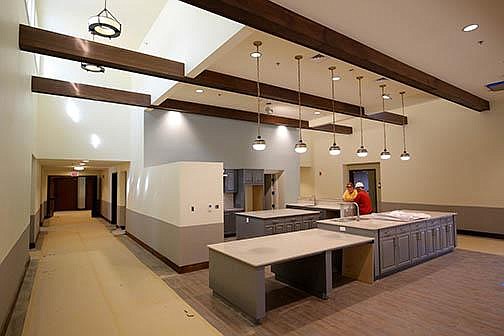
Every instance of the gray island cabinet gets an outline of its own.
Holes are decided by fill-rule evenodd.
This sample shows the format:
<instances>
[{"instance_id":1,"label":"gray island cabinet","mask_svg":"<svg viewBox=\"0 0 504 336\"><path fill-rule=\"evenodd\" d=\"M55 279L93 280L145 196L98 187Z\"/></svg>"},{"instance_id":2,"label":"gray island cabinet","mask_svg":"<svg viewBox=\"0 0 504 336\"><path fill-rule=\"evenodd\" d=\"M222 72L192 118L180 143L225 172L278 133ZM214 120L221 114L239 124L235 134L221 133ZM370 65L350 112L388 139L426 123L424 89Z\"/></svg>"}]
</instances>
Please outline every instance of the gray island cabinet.
<instances>
[{"instance_id":1,"label":"gray island cabinet","mask_svg":"<svg viewBox=\"0 0 504 336\"><path fill-rule=\"evenodd\" d=\"M276 210L267 210L236 213L236 239L243 239L276 234L304 230L317 227L316 221L320 219L320 211L303 210L293 209L278 209Z\"/></svg>"},{"instance_id":2,"label":"gray island cabinet","mask_svg":"<svg viewBox=\"0 0 504 336\"><path fill-rule=\"evenodd\" d=\"M377 279L452 251L456 245L456 214L452 213L432 212L427 212L432 218L406 222L402 222L379 219L374 219L370 216L363 216L360 221L353 221L324 220L316 222L319 228L332 231L337 231L374 238L374 251L375 255L374 276Z\"/></svg>"}]
</instances>

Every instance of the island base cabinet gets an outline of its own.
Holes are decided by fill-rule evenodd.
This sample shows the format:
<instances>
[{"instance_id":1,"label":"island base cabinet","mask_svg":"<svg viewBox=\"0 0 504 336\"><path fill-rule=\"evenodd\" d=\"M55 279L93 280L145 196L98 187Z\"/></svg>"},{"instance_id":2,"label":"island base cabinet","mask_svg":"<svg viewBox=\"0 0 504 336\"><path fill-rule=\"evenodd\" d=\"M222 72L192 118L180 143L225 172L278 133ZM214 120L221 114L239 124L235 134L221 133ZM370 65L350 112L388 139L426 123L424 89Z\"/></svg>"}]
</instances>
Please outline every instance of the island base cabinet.
<instances>
[{"instance_id":1,"label":"island base cabinet","mask_svg":"<svg viewBox=\"0 0 504 336\"><path fill-rule=\"evenodd\" d=\"M412 262L417 262L425 258L427 254L427 252L426 231L416 231L411 233L410 239L411 251L411 258Z\"/></svg>"},{"instance_id":2,"label":"island base cabinet","mask_svg":"<svg viewBox=\"0 0 504 336\"><path fill-rule=\"evenodd\" d=\"M425 253L427 257L429 257L435 254L433 238L434 237L432 229L427 229L425 232Z\"/></svg>"},{"instance_id":3,"label":"island base cabinet","mask_svg":"<svg viewBox=\"0 0 504 336\"><path fill-rule=\"evenodd\" d=\"M396 237L388 237L380 239L380 264L381 274L386 273L394 271L397 267L396 250Z\"/></svg>"},{"instance_id":4,"label":"island base cabinet","mask_svg":"<svg viewBox=\"0 0 504 336\"><path fill-rule=\"evenodd\" d=\"M411 256L410 251L411 253L410 242L410 234L408 233L404 233L397 236L397 255L398 267L402 267L407 265L410 264L411 260Z\"/></svg>"}]
</instances>

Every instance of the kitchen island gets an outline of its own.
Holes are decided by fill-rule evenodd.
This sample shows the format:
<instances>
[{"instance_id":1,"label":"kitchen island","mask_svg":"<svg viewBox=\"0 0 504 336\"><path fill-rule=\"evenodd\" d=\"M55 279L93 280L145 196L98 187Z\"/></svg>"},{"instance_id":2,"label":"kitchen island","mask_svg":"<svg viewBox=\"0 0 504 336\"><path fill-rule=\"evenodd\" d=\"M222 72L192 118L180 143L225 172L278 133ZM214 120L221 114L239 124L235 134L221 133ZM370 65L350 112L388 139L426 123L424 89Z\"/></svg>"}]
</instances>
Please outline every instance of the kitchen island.
<instances>
[{"instance_id":1,"label":"kitchen island","mask_svg":"<svg viewBox=\"0 0 504 336\"><path fill-rule=\"evenodd\" d=\"M240 239L257 237L314 228L317 226L316 221L320 219L320 211L293 209L279 209L275 210L267 210L235 213L236 227L236 238Z\"/></svg>"},{"instance_id":2,"label":"kitchen island","mask_svg":"<svg viewBox=\"0 0 504 336\"><path fill-rule=\"evenodd\" d=\"M308 230L227 242L209 245L209 285L214 293L224 298L252 318L255 322L259 322L265 317L266 309L265 266L272 265L271 270L275 275L276 279L323 299L328 297L333 285L333 267L332 256L334 250L343 251L342 270L344 276L368 283L373 283L373 257L372 238L318 229Z\"/></svg>"},{"instance_id":3,"label":"kitchen island","mask_svg":"<svg viewBox=\"0 0 504 336\"><path fill-rule=\"evenodd\" d=\"M309 210L316 211L320 211L320 219L326 219L337 218L341 217L342 205L337 203L331 204L330 203L324 204L318 204L307 202L298 202L294 203L287 203L286 208L294 209Z\"/></svg>"},{"instance_id":4,"label":"kitchen island","mask_svg":"<svg viewBox=\"0 0 504 336\"><path fill-rule=\"evenodd\" d=\"M406 221L401 221L379 218L375 214L362 216L359 221L345 218L322 220L317 222L317 226L322 229L347 233L367 237L374 238L374 251L375 257L374 278L378 279L404 269L452 251L456 245L456 213L426 211L425 214L430 215L430 218ZM412 210L401 210L407 212L416 213Z\"/></svg>"}]
</instances>

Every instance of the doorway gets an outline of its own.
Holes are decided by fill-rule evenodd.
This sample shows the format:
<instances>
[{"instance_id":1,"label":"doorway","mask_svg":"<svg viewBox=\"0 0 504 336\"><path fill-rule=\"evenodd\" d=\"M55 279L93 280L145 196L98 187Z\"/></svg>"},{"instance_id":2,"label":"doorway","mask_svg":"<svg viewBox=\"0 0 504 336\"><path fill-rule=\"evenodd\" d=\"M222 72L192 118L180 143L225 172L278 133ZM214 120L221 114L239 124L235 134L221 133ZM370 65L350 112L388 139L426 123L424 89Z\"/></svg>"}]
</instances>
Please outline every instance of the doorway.
<instances>
[{"instance_id":1,"label":"doorway","mask_svg":"<svg viewBox=\"0 0 504 336\"><path fill-rule=\"evenodd\" d=\"M346 179L345 183L348 181L352 182L355 185L356 182L363 182L365 190L367 190L370 196L374 213L380 211L381 195L380 168L380 163L369 163L367 164L357 164L345 165L344 170L344 175Z\"/></svg>"},{"instance_id":2,"label":"doorway","mask_svg":"<svg viewBox=\"0 0 504 336\"><path fill-rule=\"evenodd\" d=\"M117 209L118 203L117 205L117 200L118 192L117 194L118 182L118 174L119 173L116 172L112 173L111 186L111 224L117 224Z\"/></svg>"},{"instance_id":3,"label":"doorway","mask_svg":"<svg viewBox=\"0 0 504 336\"><path fill-rule=\"evenodd\" d=\"M48 205L46 217L52 217L55 211L65 211L88 210L92 210L92 215L94 216L99 213L97 190L97 176L82 176L78 177L70 176L47 176L48 182L47 195Z\"/></svg>"}]
</instances>

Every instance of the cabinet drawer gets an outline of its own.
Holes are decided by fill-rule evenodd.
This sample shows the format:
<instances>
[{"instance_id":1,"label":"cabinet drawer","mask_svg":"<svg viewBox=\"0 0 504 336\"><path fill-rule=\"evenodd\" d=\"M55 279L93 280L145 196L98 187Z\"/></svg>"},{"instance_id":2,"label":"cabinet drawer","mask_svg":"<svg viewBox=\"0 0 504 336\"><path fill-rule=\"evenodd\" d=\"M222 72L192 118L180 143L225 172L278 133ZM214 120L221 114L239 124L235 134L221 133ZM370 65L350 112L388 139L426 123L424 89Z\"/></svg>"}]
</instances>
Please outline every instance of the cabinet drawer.
<instances>
[{"instance_id":1,"label":"cabinet drawer","mask_svg":"<svg viewBox=\"0 0 504 336\"><path fill-rule=\"evenodd\" d=\"M426 227L426 223L427 222L424 221L420 222L414 223L410 225L410 230L413 231L424 230Z\"/></svg>"},{"instance_id":2,"label":"cabinet drawer","mask_svg":"<svg viewBox=\"0 0 504 336\"><path fill-rule=\"evenodd\" d=\"M302 228L302 222L295 222L294 225L294 230L297 231L301 230Z\"/></svg>"},{"instance_id":3,"label":"cabinet drawer","mask_svg":"<svg viewBox=\"0 0 504 336\"><path fill-rule=\"evenodd\" d=\"M397 229L396 227L392 227L392 228L381 229L379 232L379 236L382 237L388 237L393 236L397 234Z\"/></svg>"},{"instance_id":4,"label":"cabinet drawer","mask_svg":"<svg viewBox=\"0 0 504 336\"><path fill-rule=\"evenodd\" d=\"M280 233L284 233L285 231L285 227L283 223L278 223L280 224L275 224L274 227L274 232L275 234Z\"/></svg>"},{"instance_id":5,"label":"cabinet drawer","mask_svg":"<svg viewBox=\"0 0 504 336\"><path fill-rule=\"evenodd\" d=\"M441 223L440 219L436 219L429 221L427 225L427 228L433 228L441 225Z\"/></svg>"},{"instance_id":6,"label":"cabinet drawer","mask_svg":"<svg viewBox=\"0 0 504 336\"><path fill-rule=\"evenodd\" d=\"M303 230L311 228L309 226L309 223L305 221L304 220L301 224L301 227Z\"/></svg>"},{"instance_id":7,"label":"cabinet drawer","mask_svg":"<svg viewBox=\"0 0 504 336\"><path fill-rule=\"evenodd\" d=\"M266 226L265 227L265 235L270 235L274 234L274 229L273 225L268 225Z\"/></svg>"},{"instance_id":8,"label":"cabinet drawer","mask_svg":"<svg viewBox=\"0 0 504 336\"><path fill-rule=\"evenodd\" d=\"M294 229L294 223L286 223L285 226L285 232L292 232Z\"/></svg>"}]
</instances>

